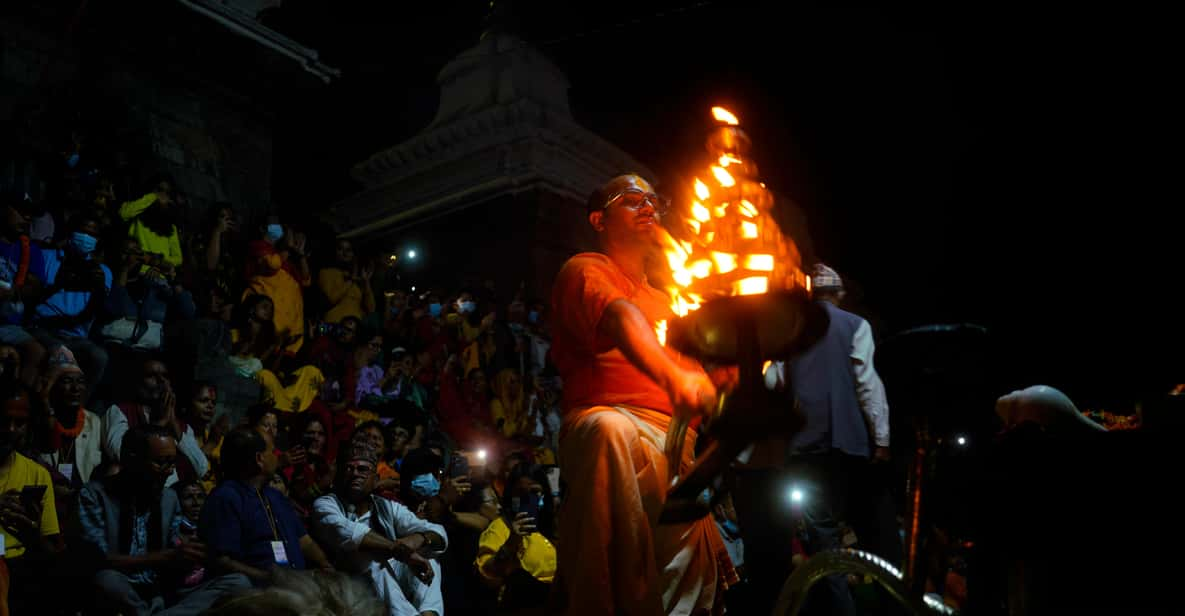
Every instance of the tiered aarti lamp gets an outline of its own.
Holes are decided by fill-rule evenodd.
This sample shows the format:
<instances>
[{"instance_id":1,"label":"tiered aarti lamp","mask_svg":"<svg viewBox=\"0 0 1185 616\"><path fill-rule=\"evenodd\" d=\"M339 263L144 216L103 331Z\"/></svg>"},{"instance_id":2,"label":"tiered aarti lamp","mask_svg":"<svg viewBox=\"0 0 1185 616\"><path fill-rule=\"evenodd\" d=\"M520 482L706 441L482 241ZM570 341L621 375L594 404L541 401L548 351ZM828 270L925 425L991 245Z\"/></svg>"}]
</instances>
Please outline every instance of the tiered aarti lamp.
<instances>
[{"instance_id":1,"label":"tiered aarti lamp","mask_svg":"<svg viewBox=\"0 0 1185 616\"><path fill-rule=\"evenodd\" d=\"M739 386L722 401L720 414L707 426L712 442L670 492L664 520L679 520L704 514L695 503L698 496L748 444L765 437L788 433L797 428L788 401L772 399L764 387L763 370L770 360L788 358L816 341L827 329L826 313L810 301L809 278L802 272L800 256L794 242L781 232L772 216L774 196L757 178L757 166L748 158L751 142L733 114L719 106L712 110L715 122L706 142L709 158L702 175L693 179L693 198L667 216L666 256L672 280L667 289L677 318L671 323L658 323L659 339L679 351L710 364L739 366ZM678 461L687 423L677 419L668 435L668 456Z\"/></svg>"}]
</instances>

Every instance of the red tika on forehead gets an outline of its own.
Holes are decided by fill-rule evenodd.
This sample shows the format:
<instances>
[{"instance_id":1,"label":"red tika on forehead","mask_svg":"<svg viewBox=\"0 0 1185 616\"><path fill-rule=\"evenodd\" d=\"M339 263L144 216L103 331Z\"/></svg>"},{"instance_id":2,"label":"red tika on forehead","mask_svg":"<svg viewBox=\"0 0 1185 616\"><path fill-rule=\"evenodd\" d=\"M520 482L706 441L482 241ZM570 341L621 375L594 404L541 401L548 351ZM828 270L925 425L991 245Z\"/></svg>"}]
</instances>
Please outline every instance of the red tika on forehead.
<instances>
[{"instance_id":1,"label":"red tika on forehead","mask_svg":"<svg viewBox=\"0 0 1185 616\"><path fill-rule=\"evenodd\" d=\"M646 192L654 192L653 186L643 178L637 175L630 174L616 178L610 182L607 192L612 193L631 188L636 188Z\"/></svg>"}]
</instances>

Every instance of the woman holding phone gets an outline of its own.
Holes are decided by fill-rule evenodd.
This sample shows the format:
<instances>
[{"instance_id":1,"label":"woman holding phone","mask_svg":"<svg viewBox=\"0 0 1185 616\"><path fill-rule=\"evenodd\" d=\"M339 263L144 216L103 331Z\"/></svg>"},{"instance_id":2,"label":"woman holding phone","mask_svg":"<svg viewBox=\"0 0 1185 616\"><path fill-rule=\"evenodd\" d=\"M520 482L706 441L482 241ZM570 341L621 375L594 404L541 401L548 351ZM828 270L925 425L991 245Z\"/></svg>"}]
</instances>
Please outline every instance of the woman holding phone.
<instances>
[{"instance_id":1,"label":"woman holding phone","mask_svg":"<svg viewBox=\"0 0 1185 616\"><path fill-rule=\"evenodd\" d=\"M547 476L541 467L521 463L509 475L502 501L501 515L489 525L479 538L479 548L475 563L483 579L491 586L499 589L499 605L503 610L545 606L556 569L556 549L553 543L538 530L542 527L549 527L554 513L552 499L547 498Z\"/></svg>"}]
</instances>

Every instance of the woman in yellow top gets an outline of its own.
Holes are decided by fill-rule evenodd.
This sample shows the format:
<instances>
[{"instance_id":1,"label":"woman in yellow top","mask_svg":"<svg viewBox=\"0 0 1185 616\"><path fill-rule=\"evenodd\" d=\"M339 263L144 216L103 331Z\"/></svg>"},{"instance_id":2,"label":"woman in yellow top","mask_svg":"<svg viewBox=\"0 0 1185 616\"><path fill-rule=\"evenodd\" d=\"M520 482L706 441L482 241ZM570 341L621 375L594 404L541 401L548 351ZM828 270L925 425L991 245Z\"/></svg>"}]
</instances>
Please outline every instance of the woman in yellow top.
<instances>
[{"instance_id":1,"label":"woman in yellow top","mask_svg":"<svg viewBox=\"0 0 1185 616\"><path fill-rule=\"evenodd\" d=\"M161 175L152 184L152 191L139 199L121 204L119 214L122 220L129 223L128 235L137 241L142 252L153 257L153 262L149 264L159 268L171 275L184 263L180 239L175 222L176 216L173 208L173 185L170 179Z\"/></svg>"},{"instance_id":2,"label":"woman in yellow top","mask_svg":"<svg viewBox=\"0 0 1185 616\"><path fill-rule=\"evenodd\" d=\"M481 533L475 564L483 579L491 586L499 589L499 606L504 609L519 609L541 607L546 604L550 585L554 580L557 565L556 548L543 532L550 532L554 518L554 506L543 486L547 484L546 475L540 467L521 463L510 473L503 498L501 514Z\"/></svg>"},{"instance_id":3,"label":"woman in yellow top","mask_svg":"<svg viewBox=\"0 0 1185 616\"><path fill-rule=\"evenodd\" d=\"M376 310L375 297L370 284L373 271L371 266L359 267L350 240L341 239L337 241L336 254L336 265L321 269L318 276L318 287L326 298L328 308L323 320L328 323L338 323L344 318L352 316L361 320Z\"/></svg>"},{"instance_id":4,"label":"woman in yellow top","mask_svg":"<svg viewBox=\"0 0 1185 616\"><path fill-rule=\"evenodd\" d=\"M274 370L279 363L280 344L273 319L276 306L267 295L253 295L246 298L240 306L232 325L231 338L232 346L229 358L239 376L255 378L264 390L264 398L275 409L286 412L304 412L319 394L324 378L320 370L313 366L305 366L293 371L283 382Z\"/></svg>"},{"instance_id":5,"label":"woman in yellow top","mask_svg":"<svg viewBox=\"0 0 1185 616\"><path fill-rule=\"evenodd\" d=\"M490 404L493 424L503 435L511 438L530 435L535 427L531 419L524 392L521 378L515 370L507 368L501 370L495 377L493 383L493 390L495 395Z\"/></svg>"},{"instance_id":6,"label":"woman in yellow top","mask_svg":"<svg viewBox=\"0 0 1185 616\"><path fill-rule=\"evenodd\" d=\"M282 350L288 354L295 354L303 345L305 325L302 288L311 284L307 255L303 252L307 241L304 235L285 228L273 216L264 228L263 238L250 243L248 249L249 256L246 265L248 287L244 292L243 300L252 294L266 295L274 301L275 311L274 320L277 334L282 341ZM283 238L284 243L276 247Z\"/></svg>"}]
</instances>

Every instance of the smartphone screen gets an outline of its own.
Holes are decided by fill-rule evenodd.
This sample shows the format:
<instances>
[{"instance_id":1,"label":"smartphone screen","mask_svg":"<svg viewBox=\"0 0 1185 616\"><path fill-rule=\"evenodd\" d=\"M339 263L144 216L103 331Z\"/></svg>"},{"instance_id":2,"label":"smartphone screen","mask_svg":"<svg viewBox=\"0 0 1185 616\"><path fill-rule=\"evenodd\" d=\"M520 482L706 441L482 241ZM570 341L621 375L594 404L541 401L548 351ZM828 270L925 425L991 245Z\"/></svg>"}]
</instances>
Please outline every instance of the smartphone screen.
<instances>
[{"instance_id":1,"label":"smartphone screen","mask_svg":"<svg viewBox=\"0 0 1185 616\"><path fill-rule=\"evenodd\" d=\"M547 470L548 486L553 496L560 496L560 470L558 466L556 467L552 467Z\"/></svg>"},{"instance_id":2,"label":"smartphone screen","mask_svg":"<svg viewBox=\"0 0 1185 616\"><path fill-rule=\"evenodd\" d=\"M30 510L40 504L47 488L45 485L32 485L23 487L20 497L22 502L22 506Z\"/></svg>"},{"instance_id":3,"label":"smartphone screen","mask_svg":"<svg viewBox=\"0 0 1185 616\"><path fill-rule=\"evenodd\" d=\"M454 457L451 470L450 471L450 477L456 478L461 477L469 476L469 468L468 459L465 454L458 452Z\"/></svg>"},{"instance_id":4,"label":"smartphone screen","mask_svg":"<svg viewBox=\"0 0 1185 616\"><path fill-rule=\"evenodd\" d=\"M525 513L538 521L542 506L542 495L533 493L526 498L512 497L512 501L516 499L520 502L516 509L518 513Z\"/></svg>"}]
</instances>

